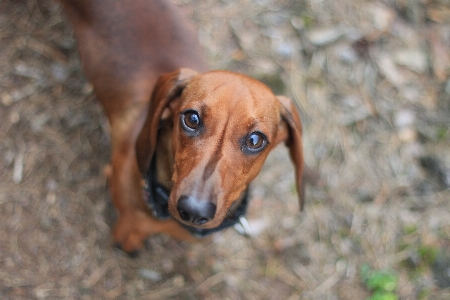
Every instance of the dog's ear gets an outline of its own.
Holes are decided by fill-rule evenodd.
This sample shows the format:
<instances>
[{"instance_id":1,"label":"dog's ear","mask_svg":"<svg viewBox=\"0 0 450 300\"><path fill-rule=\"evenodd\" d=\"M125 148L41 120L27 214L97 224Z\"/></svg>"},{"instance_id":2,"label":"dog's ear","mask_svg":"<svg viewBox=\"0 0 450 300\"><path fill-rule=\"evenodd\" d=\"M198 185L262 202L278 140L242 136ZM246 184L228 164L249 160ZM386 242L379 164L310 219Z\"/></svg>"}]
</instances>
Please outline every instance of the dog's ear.
<instances>
[{"instance_id":1,"label":"dog's ear","mask_svg":"<svg viewBox=\"0 0 450 300\"><path fill-rule=\"evenodd\" d=\"M298 110L292 101L286 97L282 96L276 96L281 104L281 111L280 109L281 118L280 129L277 136L278 142L284 141L289 150L290 155L295 167L296 183L299 200L300 210L303 210L304 202L304 177L303 179L304 164L302 140L302 126Z\"/></svg>"},{"instance_id":2,"label":"dog's ear","mask_svg":"<svg viewBox=\"0 0 450 300\"><path fill-rule=\"evenodd\" d=\"M139 166L141 172L145 172L147 169L153 156L156 147L158 130L160 125L161 120L164 116L170 103L178 99L184 89L192 77L193 77L199 73L190 69L183 68L171 73L161 75L158 79L152 94L147 117L146 122L139 137L137 142L136 153Z\"/></svg>"}]
</instances>

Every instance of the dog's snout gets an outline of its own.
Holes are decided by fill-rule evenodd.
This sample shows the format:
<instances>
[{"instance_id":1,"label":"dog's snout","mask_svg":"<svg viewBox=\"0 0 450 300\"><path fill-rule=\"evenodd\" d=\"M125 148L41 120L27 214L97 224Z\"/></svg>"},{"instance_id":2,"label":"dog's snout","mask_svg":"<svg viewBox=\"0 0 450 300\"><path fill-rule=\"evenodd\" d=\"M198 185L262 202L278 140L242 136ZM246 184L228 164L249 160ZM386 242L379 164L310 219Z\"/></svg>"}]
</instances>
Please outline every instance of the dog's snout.
<instances>
[{"instance_id":1,"label":"dog's snout","mask_svg":"<svg viewBox=\"0 0 450 300\"><path fill-rule=\"evenodd\" d=\"M189 196L181 196L178 202L177 207L178 212L180 217L183 221L189 222L195 225L202 225L208 222L214 218L216 211L216 205L207 201L201 201Z\"/></svg>"}]
</instances>

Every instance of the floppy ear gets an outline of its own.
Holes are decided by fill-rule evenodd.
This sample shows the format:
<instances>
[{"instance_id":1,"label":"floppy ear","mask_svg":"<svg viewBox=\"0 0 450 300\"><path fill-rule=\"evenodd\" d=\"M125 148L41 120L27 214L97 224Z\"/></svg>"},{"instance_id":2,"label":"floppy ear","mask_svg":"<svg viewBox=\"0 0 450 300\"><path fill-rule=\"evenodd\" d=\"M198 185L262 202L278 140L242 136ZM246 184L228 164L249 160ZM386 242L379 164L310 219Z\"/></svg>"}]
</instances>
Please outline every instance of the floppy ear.
<instances>
[{"instance_id":1,"label":"floppy ear","mask_svg":"<svg viewBox=\"0 0 450 300\"><path fill-rule=\"evenodd\" d=\"M139 167L141 172L145 172L149 166L156 147L159 125L165 111L171 101L179 97L191 78L198 74L198 73L190 69L180 69L174 72L162 75L159 77L152 94L147 117L146 122L141 132L136 145L136 153Z\"/></svg>"},{"instance_id":2,"label":"floppy ear","mask_svg":"<svg viewBox=\"0 0 450 300\"><path fill-rule=\"evenodd\" d=\"M299 199L300 210L303 210L304 204L304 182L303 178L304 164L302 140L302 126L299 114L297 109L292 101L286 97L282 96L277 96L277 97L281 104L281 120L282 118L281 130L278 134L282 140L284 140L286 145L289 149L290 156L295 168L296 183Z\"/></svg>"}]
</instances>

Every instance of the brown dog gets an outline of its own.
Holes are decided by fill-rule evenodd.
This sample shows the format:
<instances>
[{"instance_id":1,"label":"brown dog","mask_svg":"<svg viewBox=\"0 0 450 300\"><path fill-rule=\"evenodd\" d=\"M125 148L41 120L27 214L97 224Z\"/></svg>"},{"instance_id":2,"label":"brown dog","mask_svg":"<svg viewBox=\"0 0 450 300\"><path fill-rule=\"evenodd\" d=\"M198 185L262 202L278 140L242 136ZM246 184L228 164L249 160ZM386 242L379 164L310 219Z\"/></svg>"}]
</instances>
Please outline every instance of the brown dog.
<instances>
[{"instance_id":1,"label":"brown dog","mask_svg":"<svg viewBox=\"0 0 450 300\"><path fill-rule=\"evenodd\" d=\"M245 214L248 186L260 170L269 152L280 142L287 142L294 165L301 207L303 194L302 180L303 162L300 118L293 104L285 97L276 97L264 84L243 75L225 71L211 71L202 74L207 68L193 28L168 0L61 0L70 20L73 24L82 63L89 79L93 84L96 95L104 108L110 123L112 142L112 155L110 180L113 202L120 215L114 231L115 241L128 253L138 249L149 235L162 232L181 239L190 239L190 234L203 235L234 224L239 216ZM144 198L142 183L143 176L146 183Z\"/></svg>"}]
</instances>

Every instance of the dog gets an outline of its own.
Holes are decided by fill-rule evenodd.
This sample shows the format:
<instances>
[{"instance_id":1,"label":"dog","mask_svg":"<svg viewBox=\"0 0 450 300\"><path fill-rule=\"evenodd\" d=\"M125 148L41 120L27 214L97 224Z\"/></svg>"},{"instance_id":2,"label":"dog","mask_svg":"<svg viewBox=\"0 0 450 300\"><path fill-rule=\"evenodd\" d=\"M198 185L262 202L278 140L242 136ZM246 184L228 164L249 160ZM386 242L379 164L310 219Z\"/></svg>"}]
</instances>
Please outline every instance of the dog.
<instances>
[{"instance_id":1,"label":"dog","mask_svg":"<svg viewBox=\"0 0 450 300\"><path fill-rule=\"evenodd\" d=\"M276 96L263 83L241 74L220 70L209 70L193 26L169 0L59 0L73 26L79 54L86 75L93 85L96 97L101 102L109 122L112 148L109 181L113 203L119 215L113 233L114 241L126 253L134 253L141 248L145 239L154 234L165 233L177 239L190 240L231 226L245 215L249 185L259 172L269 152L277 145L283 142L289 147L289 153L295 167L296 181L301 209L303 205L303 172L302 127L299 114L294 104L286 97Z\"/></svg>"}]
</instances>

